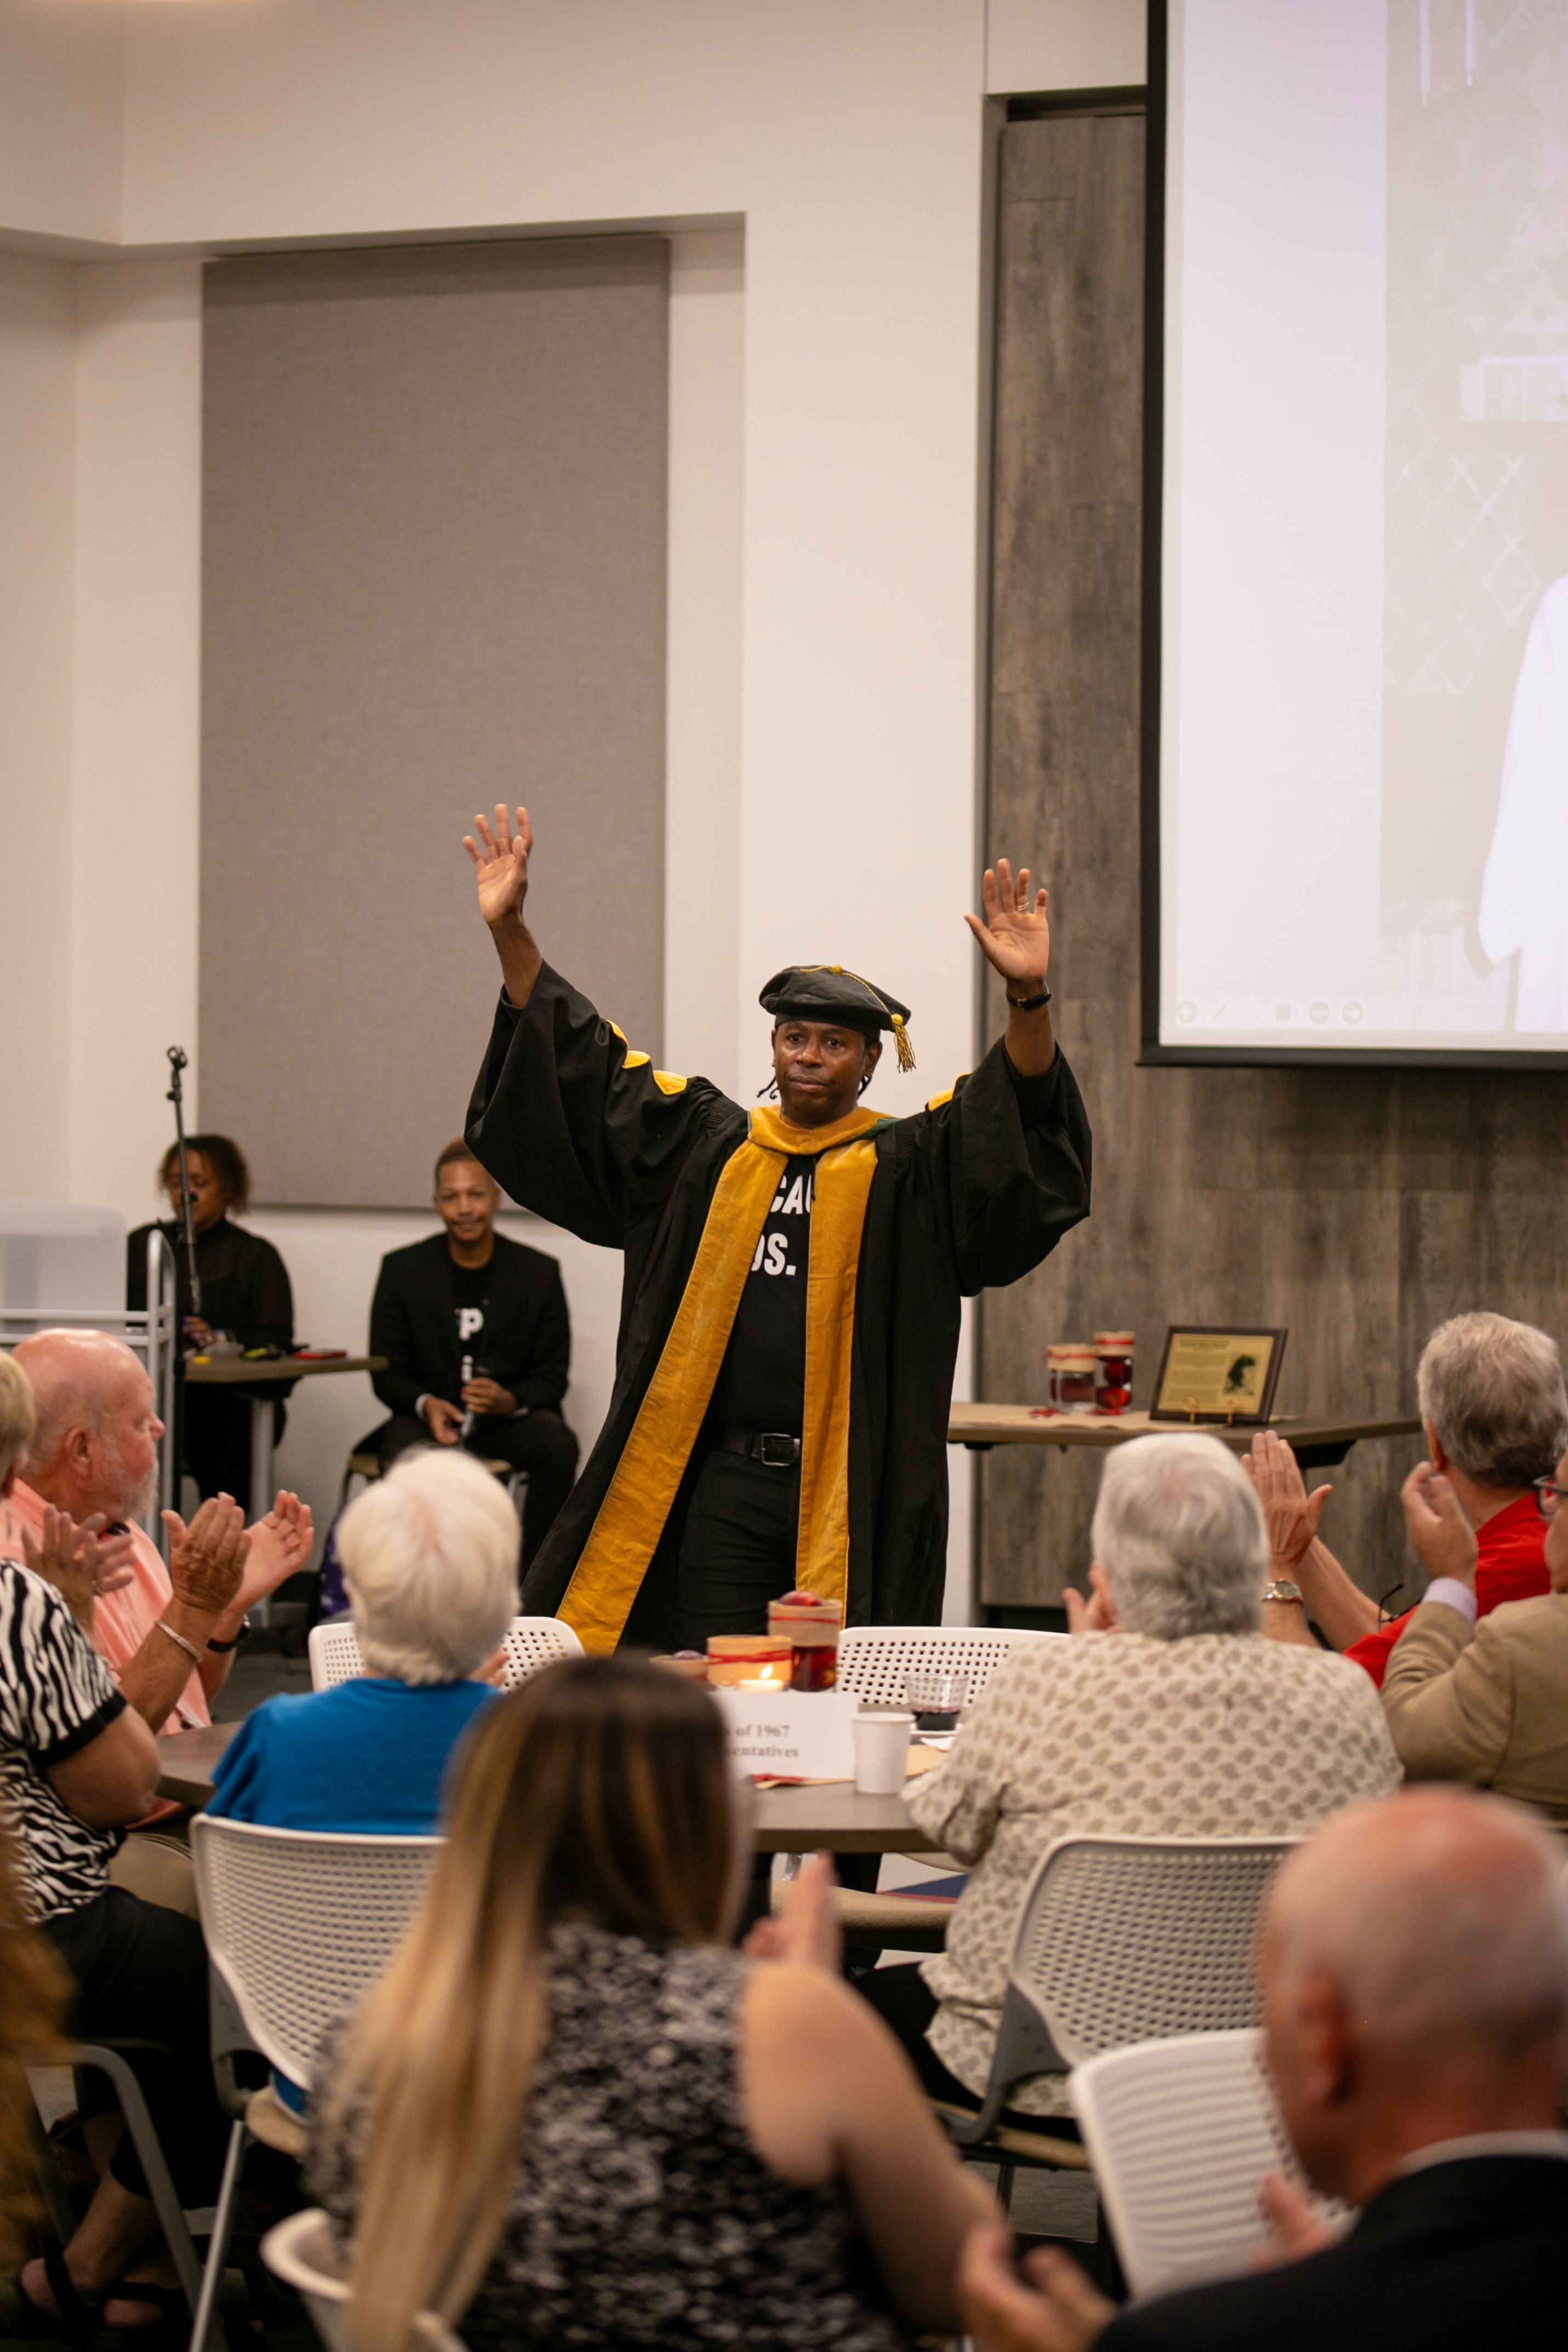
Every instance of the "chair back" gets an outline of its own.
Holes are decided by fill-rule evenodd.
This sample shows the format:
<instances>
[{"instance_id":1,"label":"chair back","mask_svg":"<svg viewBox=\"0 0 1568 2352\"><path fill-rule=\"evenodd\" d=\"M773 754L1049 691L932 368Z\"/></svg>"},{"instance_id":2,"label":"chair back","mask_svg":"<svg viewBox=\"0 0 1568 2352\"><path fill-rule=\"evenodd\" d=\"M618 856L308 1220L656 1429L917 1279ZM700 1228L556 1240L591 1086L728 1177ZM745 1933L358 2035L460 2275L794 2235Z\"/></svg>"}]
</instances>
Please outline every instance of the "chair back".
<instances>
[{"instance_id":1,"label":"chair back","mask_svg":"<svg viewBox=\"0 0 1568 2352\"><path fill-rule=\"evenodd\" d=\"M201 1814L192 1822L192 1847L201 1921L210 1958L232 1993L249 2035L272 2065L298 2085L308 2088L324 2028L352 2011L385 1967L423 1899L442 1840L436 1836L364 1835L283 1830Z\"/></svg>"},{"instance_id":2,"label":"chair back","mask_svg":"<svg viewBox=\"0 0 1568 2352\"><path fill-rule=\"evenodd\" d=\"M917 1626L862 1625L845 1629L839 1642L837 1685L872 1706L902 1706L907 1677L913 1673L954 1673L967 1676L971 1703L1014 1648L1024 1644L1066 1641L1067 1636L1036 1629L979 1626Z\"/></svg>"},{"instance_id":3,"label":"chair back","mask_svg":"<svg viewBox=\"0 0 1568 2352\"><path fill-rule=\"evenodd\" d=\"M510 1621L501 1640L507 1661L502 1687L509 1690L547 1664L583 1654L582 1645L574 1631L561 1619L546 1616L517 1616ZM312 1688L320 1691L359 1677L365 1672L353 1618L346 1616L313 1626L309 1636L308 1650Z\"/></svg>"},{"instance_id":4,"label":"chair back","mask_svg":"<svg viewBox=\"0 0 1568 2352\"><path fill-rule=\"evenodd\" d=\"M347 2352L344 2315L349 2294L343 2256L331 2234L327 2216L321 2209L306 2209L273 2227L261 2242L260 2252L268 2269L298 2293L329 2352ZM463 2342L437 2315L427 2311L416 2315L412 2335L426 2352L464 2352Z\"/></svg>"},{"instance_id":5,"label":"chair back","mask_svg":"<svg viewBox=\"0 0 1568 2352\"><path fill-rule=\"evenodd\" d=\"M1251 1964L1255 1926L1266 1883L1296 1840L1246 1838L1173 1839L1081 1835L1056 1840L1041 1859L1020 1911L1009 1972L1009 1987L1037 2016L1065 2064L1079 2065L1104 2051L1143 2041L1251 2027L1258 2020Z\"/></svg>"},{"instance_id":6,"label":"chair back","mask_svg":"<svg viewBox=\"0 0 1568 2352\"><path fill-rule=\"evenodd\" d=\"M1182 2035L1109 2051L1073 2070L1068 2085L1125 2275L1139 2299L1201 2280L1237 2274L1247 2270L1268 2239L1258 2208L1258 2184L1270 2169L1301 2179L1264 2067L1259 2034L1251 2029ZM1343 2219L1343 2208L1319 2208L1330 2223Z\"/></svg>"}]
</instances>

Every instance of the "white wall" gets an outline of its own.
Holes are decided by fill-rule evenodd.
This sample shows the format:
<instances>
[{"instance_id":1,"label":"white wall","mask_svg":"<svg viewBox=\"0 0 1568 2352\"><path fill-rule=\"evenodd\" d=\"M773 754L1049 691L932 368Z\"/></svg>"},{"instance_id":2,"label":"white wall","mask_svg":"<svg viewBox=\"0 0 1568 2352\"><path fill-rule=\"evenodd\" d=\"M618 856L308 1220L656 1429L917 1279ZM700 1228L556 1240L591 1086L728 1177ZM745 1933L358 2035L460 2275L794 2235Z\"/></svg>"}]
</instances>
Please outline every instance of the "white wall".
<instances>
[{"instance_id":1,"label":"white wall","mask_svg":"<svg viewBox=\"0 0 1568 2352\"><path fill-rule=\"evenodd\" d=\"M1040 93L1075 89L1127 88L1142 84L1146 77L1147 0L987 0L986 89L994 94Z\"/></svg>"},{"instance_id":2,"label":"white wall","mask_svg":"<svg viewBox=\"0 0 1568 2352\"><path fill-rule=\"evenodd\" d=\"M64 265L0 253L0 840L4 845L4 916L0 922L0 997L9 1014L0 1026L0 1194L59 1198L68 1192L68 999L70 936L70 797L74 470L74 272Z\"/></svg>"},{"instance_id":3,"label":"white wall","mask_svg":"<svg viewBox=\"0 0 1568 2352\"><path fill-rule=\"evenodd\" d=\"M168 1138L166 1045L194 1043L198 893L200 267L190 260L89 265L78 270L78 426L75 575L77 620L73 755L70 1185L72 1197L145 1213L153 1169Z\"/></svg>"},{"instance_id":4,"label":"white wall","mask_svg":"<svg viewBox=\"0 0 1568 2352\"><path fill-rule=\"evenodd\" d=\"M51 243L89 241L111 247L120 239L124 89L122 40L126 11L119 0L0 0L0 221L10 240L24 236Z\"/></svg>"}]
</instances>

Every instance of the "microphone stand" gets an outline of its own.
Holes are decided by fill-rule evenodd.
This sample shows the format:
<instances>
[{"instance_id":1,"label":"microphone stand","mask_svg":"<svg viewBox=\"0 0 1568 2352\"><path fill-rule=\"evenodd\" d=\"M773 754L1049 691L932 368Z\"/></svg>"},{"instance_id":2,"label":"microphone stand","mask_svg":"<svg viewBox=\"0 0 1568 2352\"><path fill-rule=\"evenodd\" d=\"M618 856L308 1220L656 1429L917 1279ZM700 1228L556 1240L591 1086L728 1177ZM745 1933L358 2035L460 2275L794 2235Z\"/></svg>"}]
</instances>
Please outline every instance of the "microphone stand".
<instances>
[{"instance_id":1,"label":"microphone stand","mask_svg":"<svg viewBox=\"0 0 1568 2352\"><path fill-rule=\"evenodd\" d=\"M190 1202L186 1140L184 1133L182 1074L189 1058L177 1045L167 1049L172 1081L166 1098L174 1106L178 1161L181 1242L176 1265L183 1260L184 1306L180 1305L182 1283L176 1278L176 1324L174 1360L174 1373L173 1425L166 1433L163 1443L172 1451L174 1468L174 1488L177 1507L181 1497L181 1477L184 1461L186 1314L201 1314L201 1286L195 1261L195 1232Z\"/></svg>"},{"instance_id":2,"label":"microphone stand","mask_svg":"<svg viewBox=\"0 0 1568 2352\"><path fill-rule=\"evenodd\" d=\"M165 1098L174 1106L180 1188L181 1220L190 1314L199 1317L202 1311L201 1286L196 1265L195 1232L190 1202L187 1153L183 1120L182 1073L188 1065L188 1055L176 1045L166 1050L173 1080Z\"/></svg>"}]
</instances>

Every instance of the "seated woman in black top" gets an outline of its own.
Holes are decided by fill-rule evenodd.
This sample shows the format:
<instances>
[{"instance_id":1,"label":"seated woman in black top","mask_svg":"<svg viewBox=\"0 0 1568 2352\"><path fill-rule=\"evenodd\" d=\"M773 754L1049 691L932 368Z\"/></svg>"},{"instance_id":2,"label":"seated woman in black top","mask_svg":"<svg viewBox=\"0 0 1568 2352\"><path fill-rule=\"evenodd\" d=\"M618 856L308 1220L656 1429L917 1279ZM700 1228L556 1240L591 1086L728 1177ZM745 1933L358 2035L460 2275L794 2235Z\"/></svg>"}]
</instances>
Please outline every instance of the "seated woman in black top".
<instances>
[{"instance_id":1,"label":"seated woman in black top","mask_svg":"<svg viewBox=\"0 0 1568 2352\"><path fill-rule=\"evenodd\" d=\"M231 1223L230 1213L243 1215L249 1202L249 1171L243 1154L233 1139L216 1133L188 1138L186 1160L202 1312L195 1315L186 1293L181 1230L178 1150L171 1145L159 1166L158 1183L170 1199L174 1215L161 1224L174 1251L183 1326L187 1342L202 1349L225 1335L247 1349L271 1345L289 1352L294 1345L291 1290L284 1262L273 1244ZM250 1514L250 1391L237 1386L186 1385L184 1391L184 1459L204 1498L226 1492ZM147 1224L129 1235L126 1306L132 1310L146 1308ZM268 1384L275 1400L275 1444L281 1436L286 1418L284 1404Z\"/></svg>"}]
</instances>

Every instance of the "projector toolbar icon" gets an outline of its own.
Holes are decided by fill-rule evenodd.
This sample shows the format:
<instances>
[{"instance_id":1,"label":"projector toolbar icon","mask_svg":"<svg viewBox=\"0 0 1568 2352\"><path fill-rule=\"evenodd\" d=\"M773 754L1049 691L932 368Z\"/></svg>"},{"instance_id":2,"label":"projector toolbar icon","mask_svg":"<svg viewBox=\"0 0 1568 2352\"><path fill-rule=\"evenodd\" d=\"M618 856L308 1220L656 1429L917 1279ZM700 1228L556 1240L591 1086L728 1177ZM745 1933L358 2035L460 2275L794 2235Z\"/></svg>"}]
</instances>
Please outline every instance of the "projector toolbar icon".
<instances>
[{"instance_id":1,"label":"projector toolbar icon","mask_svg":"<svg viewBox=\"0 0 1568 2352\"><path fill-rule=\"evenodd\" d=\"M1361 1024L1364 1016L1363 1005L1358 1000L1349 1000L1342 1006L1342 1018L1347 1025L1355 1026Z\"/></svg>"}]
</instances>

